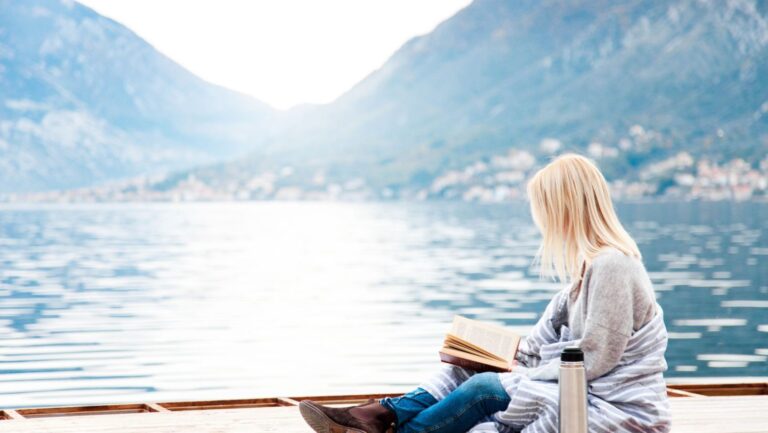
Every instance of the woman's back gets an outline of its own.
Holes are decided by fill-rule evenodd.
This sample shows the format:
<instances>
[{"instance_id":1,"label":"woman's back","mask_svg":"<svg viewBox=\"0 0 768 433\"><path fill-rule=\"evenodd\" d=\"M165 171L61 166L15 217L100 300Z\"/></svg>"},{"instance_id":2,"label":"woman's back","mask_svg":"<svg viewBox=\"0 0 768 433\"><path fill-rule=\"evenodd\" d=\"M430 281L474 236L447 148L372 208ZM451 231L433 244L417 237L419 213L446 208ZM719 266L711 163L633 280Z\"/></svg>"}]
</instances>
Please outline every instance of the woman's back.
<instances>
[{"instance_id":1,"label":"woman's back","mask_svg":"<svg viewBox=\"0 0 768 433\"><path fill-rule=\"evenodd\" d=\"M582 281L571 288L567 300L567 322L572 338L583 339L581 344L586 353L585 364L588 379L596 378L607 372L618 362L627 343L633 332L641 328L653 318L657 311L655 297L652 285L647 273L640 259L628 256L614 248L609 247L594 258L584 274Z\"/></svg>"}]
</instances>

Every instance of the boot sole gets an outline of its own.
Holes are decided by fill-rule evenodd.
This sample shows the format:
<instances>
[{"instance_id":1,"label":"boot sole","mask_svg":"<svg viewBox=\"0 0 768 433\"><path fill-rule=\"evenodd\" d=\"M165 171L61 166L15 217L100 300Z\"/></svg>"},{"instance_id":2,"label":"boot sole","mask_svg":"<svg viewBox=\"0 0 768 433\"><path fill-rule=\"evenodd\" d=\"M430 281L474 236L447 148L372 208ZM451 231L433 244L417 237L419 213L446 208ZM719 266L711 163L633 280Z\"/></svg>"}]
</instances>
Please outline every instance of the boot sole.
<instances>
[{"instance_id":1,"label":"boot sole","mask_svg":"<svg viewBox=\"0 0 768 433\"><path fill-rule=\"evenodd\" d=\"M317 433L368 433L363 430L349 427L341 425L335 422L318 408L313 402L304 400L300 402L299 409L302 416L309 426Z\"/></svg>"}]
</instances>

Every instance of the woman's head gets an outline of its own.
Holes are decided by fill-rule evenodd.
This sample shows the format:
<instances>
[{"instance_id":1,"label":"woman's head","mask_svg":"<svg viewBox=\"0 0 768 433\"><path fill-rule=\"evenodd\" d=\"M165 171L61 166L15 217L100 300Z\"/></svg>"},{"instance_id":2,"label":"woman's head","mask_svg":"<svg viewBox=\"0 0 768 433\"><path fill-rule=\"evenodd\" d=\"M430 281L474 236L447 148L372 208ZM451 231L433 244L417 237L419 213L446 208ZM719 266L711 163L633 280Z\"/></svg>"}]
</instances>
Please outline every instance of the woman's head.
<instances>
[{"instance_id":1,"label":"woman's head","mask_svg":"<svg viewBox=\"0 0 768 433\"><path fill-rule=\"evenodd\" d=\"M537 255L540 261L542 274L556 275L562 282L580 280L582 262L589 264L602 248L613 247L628 255L641 258L636 244L623 227L615 214L607 183L598 168L587 158L574 154L566 154L557 158L536 173L529 182L527 189L533 219L543 235L543 239Z\"/></svg>"}]
</instances>

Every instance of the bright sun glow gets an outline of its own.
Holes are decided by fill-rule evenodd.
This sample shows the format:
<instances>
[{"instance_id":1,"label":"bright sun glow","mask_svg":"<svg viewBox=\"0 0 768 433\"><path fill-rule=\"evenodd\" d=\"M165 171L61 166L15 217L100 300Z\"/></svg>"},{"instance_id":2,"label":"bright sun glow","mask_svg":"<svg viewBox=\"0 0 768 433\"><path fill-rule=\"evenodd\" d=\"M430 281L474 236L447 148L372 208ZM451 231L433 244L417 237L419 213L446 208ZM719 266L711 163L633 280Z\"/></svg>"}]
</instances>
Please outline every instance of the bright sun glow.
<instances>
[{"instance_id":1,"label":"bright sun glow","mask_svg":"<svg viewBox=\"0 0 768 433\"><path fill-rule=\"evenodd\" d=\"M383 1L342 0L204 1L176 0L82 0L84 4L130 28L162 52L204 79L253 96L275 107L284 109L300 103L327 103L333 100L380 66L409 38L430 32L438 24L469 4L470 0L389 0Z\"/></svg>"}]
</instances>

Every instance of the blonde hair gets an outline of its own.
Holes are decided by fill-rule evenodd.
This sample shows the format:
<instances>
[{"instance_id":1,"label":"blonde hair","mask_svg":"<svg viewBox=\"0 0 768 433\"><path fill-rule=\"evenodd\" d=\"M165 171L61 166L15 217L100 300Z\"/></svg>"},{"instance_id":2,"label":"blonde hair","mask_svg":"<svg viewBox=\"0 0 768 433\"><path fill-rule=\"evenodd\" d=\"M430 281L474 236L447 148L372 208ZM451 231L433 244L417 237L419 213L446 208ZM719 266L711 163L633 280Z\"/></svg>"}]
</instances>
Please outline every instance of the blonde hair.
<instances>
[{"instance_id":1,"label":"blonde hair","mask_svg":"<svg viewBox=\"0 0 768 433\"><path fill-rule=\"evenodd\" d=\"M607 183L601 172L589 159L577 154L565 154L558 157L536 173L528 183L527 188L533 219L544 237L535 258L541 264L540 275L557 276L561 282L575 282L581 280L582 265L587 268L595 256L606 247L613 247L629 256L641 258L637 245L621 224L614 210Z\"/></svg>"}]
</instances>

